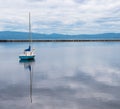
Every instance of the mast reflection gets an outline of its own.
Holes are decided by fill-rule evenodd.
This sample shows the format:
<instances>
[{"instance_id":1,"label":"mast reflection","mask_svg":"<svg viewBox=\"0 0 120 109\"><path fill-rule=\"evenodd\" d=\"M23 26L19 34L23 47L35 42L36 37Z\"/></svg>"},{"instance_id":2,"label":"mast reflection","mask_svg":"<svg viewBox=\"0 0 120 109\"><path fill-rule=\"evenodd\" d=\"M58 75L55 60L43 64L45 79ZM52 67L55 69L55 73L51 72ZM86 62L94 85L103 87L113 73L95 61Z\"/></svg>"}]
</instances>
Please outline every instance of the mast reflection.
<instances>
[{"instance_id":1,"label":"mast reflection","mask_svg":"<svg viewBox=\"0 0 120 109\"><path fill-rule=\"evenodd\" d=\"M31 60L20 60L19 62L20 64L24 64L24 68L29 71L30 75L30 100L32 104L32 89L33 75L33 65L35 62L35 60L33 59Z\"/></svg>"}]
</instances>

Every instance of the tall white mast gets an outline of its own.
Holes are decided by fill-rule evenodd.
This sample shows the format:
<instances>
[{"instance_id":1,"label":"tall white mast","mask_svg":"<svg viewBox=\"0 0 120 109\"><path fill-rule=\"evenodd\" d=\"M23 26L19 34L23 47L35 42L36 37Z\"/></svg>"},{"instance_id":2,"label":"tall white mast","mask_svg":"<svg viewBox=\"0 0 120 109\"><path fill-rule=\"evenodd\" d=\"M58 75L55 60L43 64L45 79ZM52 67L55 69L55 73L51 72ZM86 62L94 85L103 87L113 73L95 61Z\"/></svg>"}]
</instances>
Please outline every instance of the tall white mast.
<instances>
[{"instance_id":1,"label":"tall white mast","mask_svg":"<svg viewBox=\"0 0 120 109\"><path fill-rule=\"evenodd\" d=\"M31 25L31 16L29 11L29 44L30 46L32 42L32 38Z\"/></svg>"}]
</instances>

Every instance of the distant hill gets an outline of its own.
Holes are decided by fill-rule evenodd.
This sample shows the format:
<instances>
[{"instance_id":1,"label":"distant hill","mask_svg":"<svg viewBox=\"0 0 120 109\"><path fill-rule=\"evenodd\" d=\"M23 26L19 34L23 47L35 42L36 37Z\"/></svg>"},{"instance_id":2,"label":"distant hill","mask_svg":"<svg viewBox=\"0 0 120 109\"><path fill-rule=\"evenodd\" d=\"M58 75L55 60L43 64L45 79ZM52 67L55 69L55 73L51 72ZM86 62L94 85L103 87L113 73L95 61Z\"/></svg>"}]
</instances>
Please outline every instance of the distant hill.
<instances>
[{"instance_id":1,"label":"distant hill","mask_svg":"<svg viewBox=\"0 0 120 109\"><path fill-rule=\"evenodd\" d=\"M88 39L90 40L95 39L99 40L100 39L120 39L120 33L108 33L100 34L96 34L90 35L92 34L88 35L83 34L81 35L71 35L57 34L44 34L32 33L32 39L47 40L47 39L51 40L49 39L54 39L58 40L56 39L69 40L67 39L71 40L69 39L73 40L71 39L76 40L80 40L81 38L81 40L83 39L86 40L84 39L88 40ZM30 37L27 35L30 35L26 32L20 32L6 31L1 31L0 34L0 40L7 40L9 39L20 40L23 39L21 40L26 40Z\"/></svg>"}]
</instances>

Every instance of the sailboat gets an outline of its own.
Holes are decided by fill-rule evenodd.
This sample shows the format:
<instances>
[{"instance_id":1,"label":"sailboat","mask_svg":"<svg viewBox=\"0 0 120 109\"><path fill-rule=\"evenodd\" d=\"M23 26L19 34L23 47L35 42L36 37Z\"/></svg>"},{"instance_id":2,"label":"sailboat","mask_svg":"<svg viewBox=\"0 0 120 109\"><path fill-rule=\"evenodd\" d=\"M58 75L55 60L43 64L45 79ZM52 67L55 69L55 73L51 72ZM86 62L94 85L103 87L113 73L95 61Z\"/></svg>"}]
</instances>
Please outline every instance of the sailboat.
<instances>
[{"instance_id":1,"label":"sailboat","mask_svg":"<svg viewBox=\"0 0 120 109\"><path fill-rule=\"evenodd\" d=\"M33 49L31 45L32 43L32 39L31 26L31 17L29 12L29 44L28 48L24 50L23 54L22 54L18 57L22 60L30 60L35 58L34 50L36 49Z\"/></svg>"}]
</instances>

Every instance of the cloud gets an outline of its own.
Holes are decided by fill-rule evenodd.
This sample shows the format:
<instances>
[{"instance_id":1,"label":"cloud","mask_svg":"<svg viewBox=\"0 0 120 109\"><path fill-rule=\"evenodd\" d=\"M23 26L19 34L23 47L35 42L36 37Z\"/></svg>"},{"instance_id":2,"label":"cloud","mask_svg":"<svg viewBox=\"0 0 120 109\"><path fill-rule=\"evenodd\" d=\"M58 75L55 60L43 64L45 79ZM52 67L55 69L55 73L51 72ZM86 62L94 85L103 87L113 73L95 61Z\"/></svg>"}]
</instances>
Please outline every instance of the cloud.
<instances>
[{"instance_id":1,"label":"cloud","mask_svg":"<svg viewBox=\"0 0 120 109\"><path fill-rule=\"evenodd\" d=\"M4 22L10 22L12 22L9 24L3 23L0 26L1 30L18 30L27 31L26 26L23 30L23 26L29 25L28 24L28 12L30 11L32 15L32 20L33 28L32 28L34 32L43 33L52 33L56 32L57 33L76 34L81 34L90 33L94 34L95 33L114 32L119 32L118 25L120 25L120 22L115 20L118 19L119 21L120 11L119 13L120 2L119 0L115 0L117 1L115 3L114 0L99 0L101 1L95 0L23 0L19 1L15 0L5 0L0 2L1 15L0 20ZM12 27L11 25L17 24L18 21L22 27L18 25L19 29L14 29L15 26ZM105 28L109 21L109 24L110 22L109 28ZM102 23L97 21L101 21L105 23L104 24L100 24ZM84 25L80 23L84 21ZM7 27L11 27L11 29L9 28ZM10 21L15 21L13 22ZM75 26L70 26L73 25Z\"/></svg>"},{"instance_id":2,"label":"cloud","mask_svg":"<svg viewBox=\"0 0 120 109\"><path fill-rule=\"evenodd\" d=\"M38 2L44 2L48 0L29 0L27 1Z\"/></svg>"},{"instance_id":3,"label":"cloud","mask_svg":"<svg viewBox=\"0 0 120 109\"><path fill-rule=\"evenodd\" d=\"M87 2L87 0L73 0L76 2L82 4Z\"/></svg>"}]
</instances>

